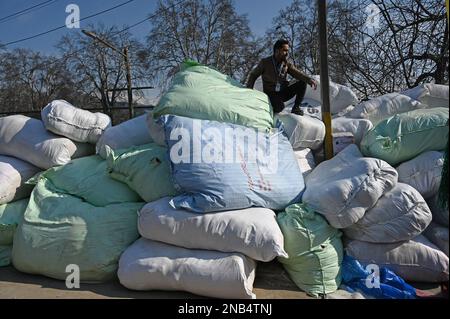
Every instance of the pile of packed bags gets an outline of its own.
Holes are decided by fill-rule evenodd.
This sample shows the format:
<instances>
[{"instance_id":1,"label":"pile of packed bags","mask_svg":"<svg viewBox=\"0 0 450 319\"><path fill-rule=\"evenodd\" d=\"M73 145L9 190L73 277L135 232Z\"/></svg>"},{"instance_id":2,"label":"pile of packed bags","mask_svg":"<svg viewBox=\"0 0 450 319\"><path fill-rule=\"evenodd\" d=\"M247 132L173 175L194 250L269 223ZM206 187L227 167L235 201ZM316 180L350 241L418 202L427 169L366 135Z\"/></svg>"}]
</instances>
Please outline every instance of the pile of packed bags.
<instances>
[{"instance_id":1,"label":"pile of packed bags","mask_svg":"<svg viewBox=\"0 0 450 319\"><path fill-rule=\"evenodd\" d=\"M10 261L14 234L25 213L31 192L34 186L25 182L37 173L55 166L67 164L73 159L93 154L96 139L106 127L110 125L109 117L99 113L94 115L89 112L73 107L65 101L56 100L42 110L44 121L39 120L21 115L16 115L0 118L0 265L8 265ZM91 122L83 122L89 113ZM60 117L61 109L65 114L65 120ZM92 129L86 128L91 125Z\"/></svg>"},{"instance_id":2,"label":"pile of packed bags","mask_svg":"<svg viewBox=\"0 0 450 319\"><path fill-rule=\"evenodd\" d=\"M306 188L302 201L324 216L333 227L343 229L345 253L366 264L375 264L388 269L408 281L444 282L448 280L448 208L439 207L437 198L444 159L443 151L448 144L448 86L430 84L426 84L406 92L389 94L361 103L347 112L344 116L369 120L375 126L364 133L360 143L360 149L355 145L349 146L331 160L321 163L305 178Z\"/></svg>"},{"instance_id":3,"label":"pile of packed bags","mask_svg":"<svg viewBox=\"0 0 450 319\"><path fill-rule=\"evenodd\" d=\"M253 287L257 262L267 262L279 257L288 257L284 249L283 235L278 225L275 212L299 201L304 188L302 173L291 145L285 135L274 128L274 122L268 98L265 94L244 88L233 80L205 66L196 65L185 68L175 76L172 86L154 110L148 114L147 122L155 147L166 148L166 157L160 159L170 166L170 179L175 191L160 199L146 198L147 204L139 211L138 228L141 238L124 252L119 263L118 278L126 288L138 290L182 290L205 296L225 298L254 298ZM118 168L125 158L115 157L114 161ZM138 161L138 156L129 153L129 161ZM148 157L144 162L152 162Z\"/></svg>"},{"instance_id":4,"label":"pile of packed bags","mask_svg":"<svg viewBox=\"0 0 450 319\"><path fill-rule=\"evenodd\" d=\"M244 88L241 84L213 69L193 63L185 63L153 111L115 126L106 115L79 109L62 100L53 101L41 111L42 121L18 115L0 118L0 265L12 264L18 271L66 280L68 265L79 266L81 282L101 282L117 277L122 285L132 290L181 290L204 296L222 298L255 298L253 287L258 262L279 261L298 288L315 297L329 295L357 280L364 271L349 275L350 256L365 264L373 263L386 268L385 276L413 281L439 282L448 280L448 212L439 208L437 198L448 131L448 109L442 108L446 90L429 84L406 92L359 104L355 93L347 87L330 82L333 133L351 133L352 143L333 158L317 165L316 156L323 148L325 128L320 118L320 90L307 89L303 117L284 111L274 117L268 97L261 92ZM402 288L410 288L399 279Z\"/></svg>"},{"instance_id":5,"label":"pile of packed bags","mask_svg":"<svg viewBox=\"0 0 450 319\"><path fill-rule=\"evenodd\" d=\"M373 263L382 266L409 281L448 282L448 209L439 206L437 197L444 159L443 151L448 142L448 105L449 101L448 86L428 83L401 93L392 93L357 104L357 99L348 99L349 107L336 108L339 86L330 81L330 96L333 133L348 133L354 136L353 144L347 147L331 160L322 162L305 176L306 188L302 199L303 205L325 217L331 227L342 230L346 254L368 264ZM304 117L289 113L293 100L286 103L287 107L278 117L285 125L295 148L301 140L312 141L305 136L318 131L315 125L304 125L303 123L320 117L320 86L317 93L308 86L304 102ZM320 149L324 134L316 133L312 135L319 138L318 146L311 144L304 147L311 147L313 151Z\"/></svg>"}]
</instances>

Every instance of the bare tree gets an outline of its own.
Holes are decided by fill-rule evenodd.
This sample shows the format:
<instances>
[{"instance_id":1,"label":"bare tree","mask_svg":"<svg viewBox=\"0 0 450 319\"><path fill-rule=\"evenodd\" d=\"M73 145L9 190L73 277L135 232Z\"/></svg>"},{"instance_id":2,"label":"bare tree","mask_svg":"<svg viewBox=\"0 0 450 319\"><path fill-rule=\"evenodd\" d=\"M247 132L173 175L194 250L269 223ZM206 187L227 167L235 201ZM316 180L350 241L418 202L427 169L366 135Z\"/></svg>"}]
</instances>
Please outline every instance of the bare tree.
<instances>
[{"instance_id":1,"label":"bare tree","mask_svg":"<svg viewBox=\"0 0 450 319\"><path fill-rule=\"evenodd\" d=\"M148 49L147 66L151 73L160 75L158 82L164 86L183 61L192 59L209 66L236 78L243 82L254 65L259 58L262 51L261 42L253 39L246 16L237 14L231 0L188 0L180 7L174 6L174 0L164 0L159 2L156 14L151 17L152 28L147 38Z\"/></svg>"},{"instance_id":2,"label":"bare tree","mask_svg":"<svg viewBox=\"0 0 450 319\"><path fill-rule=\"evenodd\" d=\"M44 56L40 53L24 49L17 49L10 52L5 52L0 55L0 107L2 111L38 111L53 99L61 99L80 98L76 91L76 87L63 63L56 58L51 56Z\"/></svg>"},{"instance_id":3,"label":"bare tree","mask_svg":"<svg viewBox=\"0 0 450 319\"><path fill-rule=\"evenodd\" d=\"M351 85L363 98L413 87L423 82L448 83L448 42L449 36L444 1L428 0L359 0L343 1L336 0L328 2L328 17L330 74L332 79L340 83ZM268 38L285 37L293 43L293 56L297 64L311 73L319 73L319 53L316 9L314 0L295 0L288 8L281 10L268 31ZM376 24L370 24L368 9L371 6L376 8Z\"/></svg>"},{"instance_id":4,"label":"bare tree","mask_svg":"<svg viewBox=\"0 0 450 319\"><path fill-rule=\"evenodd\" d=\"M413 87L425 82L433 82L443 84L448 83L448 30L444 2L432 1L404 0L406 1L362 1L355 3L353 13L346 16L340 16L340 21L346 21L352 30L357 30L352 44L344 44L342 39L336 38L340 45L336 47L336 52L349 57L348 64L351 71L347 78L355 87L367 97L371 95L387 93ZM378 11L378 25L371 29L367 27L367 15L360 15L368 5L375 5Z\"/></svg>"},{"instance_id":5,"label":"bare tree","mask_svg":"<svg viewBox=\"0 0 450 319\"><path fill-rule=\"evenodd\" d=\"M80 84L80 90L86 95L96 97L102 106L104 113L111 114L111 109L119 98L124 98L126 92L116 90L126 88L126 79L124 65L124 60L122 55L80 33L71 33L60 40L58 47L63 55L66 64L70 71L72 76L76 82ZM128 32L122 32L115 26L107 28L102 25L95 27L90 24L87 28L117 48L122 48L126 46L129 48L130 59L132 67L133 87L145 82L145 75L142 64L142 44L132 38Z\"/></svg>"},{"instance_id":6,"label":"bare tree","mask_svg":"<svg viewBox=\"0 0 450 319\"><path fill-rule=\"evenodd\" d=\"M318 74L319 70L318 33L316 0L294 0L291 5L284 9L280 10L277 16L273 19L272 26L266 33L266 47L267 49L266 54L272 54L272 46L275 41L282 38L289 40L292 48L291 57L297 66L311 74Z\"/></svg>"}]
</instances>

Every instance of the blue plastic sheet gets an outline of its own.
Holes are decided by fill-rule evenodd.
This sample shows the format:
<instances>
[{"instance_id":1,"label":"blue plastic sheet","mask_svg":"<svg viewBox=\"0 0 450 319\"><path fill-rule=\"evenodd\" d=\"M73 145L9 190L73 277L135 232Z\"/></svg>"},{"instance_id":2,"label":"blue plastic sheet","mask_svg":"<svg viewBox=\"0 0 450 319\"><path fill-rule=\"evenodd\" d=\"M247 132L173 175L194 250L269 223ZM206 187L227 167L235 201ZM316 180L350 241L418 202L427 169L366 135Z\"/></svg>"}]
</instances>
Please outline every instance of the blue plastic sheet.
<instances>
[{"instance_id":1,"label":"blue plastic sheet","mask_svg":"<svg viewBox=\"0 0 450 319\"><path fill-rule=\"evenodd\" d=\"M398 276L392 271L385 267L379 267L379 276L375 273L373 271L377 266L364 265L355 259L345 254L342 264L342 283L349 292L353 292L357 291L361 292L365 295L379 299L416 299L416 292L415 288L406 283L402 278Z\"/></svg>"}]
</instances>

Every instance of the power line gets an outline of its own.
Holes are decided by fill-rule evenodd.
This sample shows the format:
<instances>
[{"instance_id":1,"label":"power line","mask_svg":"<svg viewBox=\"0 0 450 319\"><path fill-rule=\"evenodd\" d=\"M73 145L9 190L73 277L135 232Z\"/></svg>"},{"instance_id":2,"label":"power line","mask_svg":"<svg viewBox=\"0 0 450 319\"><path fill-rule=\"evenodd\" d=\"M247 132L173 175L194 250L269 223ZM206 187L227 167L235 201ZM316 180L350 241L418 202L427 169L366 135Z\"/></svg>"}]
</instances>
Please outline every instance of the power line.
<instances>
[{"instance_id":1,"label":"power line","mask_svg":"<svg viewBox=\"0 0 450 319\"><path fill-rule=\"evenodd\" d=\"M59 0L47 0L22 10L16 12L6 16L0 18L0 23L4 23L24 14L25 14L35 10L32 9L36 9L37 10L49 5Z\"/></svg>"},{"instance_id":2,"label":"power line","mask_svg":"<svg viewBox=\"0 0 450 319\"><path fill-rule=\"evenodd\" d=\"M36 34L35 35L24 38L17 40L8 42L2 45L5 46L22 42L42 36L47 34L67 27L64 23L64 25L51 29L47 31ZM102 14L113 10L132 2L136 0L129 0L120 4L105 10L96 13L80 19L80 20L74 22L74 23L79 22Z\"/></svg>"},{"instance_id":3,"label":"power line","mask_svg":"<svg viewBox=\"0 0 450 319\"><path fill-rule=\"evenodd\" d=\"M71 53L67 56L62 56L62 57L45 64L41 64L34 67L21 73L28 73L34 69L40 68L47 67L64 60L68 57L74 56L76 54L84 50L84 48L82 48ZM110 37L113 38L120 34L145 22L153 18L158 14L154 13L146 18L139 21L117 32L113 33ZM174 8L183 3L187 1L188 0L180 0L174 4L166 8L166 9L170 9ZM14 76L20 75L20 73L16 73L18 74L14 74Z\"/></svg>"},{"instance_id":4,"label":"power line","mask_svg":"<svg viewBox=\"0 0 450 319\"><path fill-rule=\"evenodd\" d=\"M112 37L114 37L124 32L141 24L151 19L156 16L156 13L152 15L139 21L123 29L112 35ZM166 8L166 9L170 9L174 8L179 5L188 0L182 0L178 2Z\"/></svg>"}]
</instances>

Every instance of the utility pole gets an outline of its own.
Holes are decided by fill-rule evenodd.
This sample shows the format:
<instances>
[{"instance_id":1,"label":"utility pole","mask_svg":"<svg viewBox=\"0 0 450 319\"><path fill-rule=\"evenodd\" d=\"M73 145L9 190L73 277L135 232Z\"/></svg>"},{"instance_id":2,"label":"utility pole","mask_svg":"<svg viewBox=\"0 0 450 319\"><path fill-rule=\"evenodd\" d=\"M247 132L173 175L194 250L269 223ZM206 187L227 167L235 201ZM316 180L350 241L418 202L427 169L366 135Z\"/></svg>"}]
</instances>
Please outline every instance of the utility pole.
<instances>
[{"instance_id":1,"label":"utility pole","mask_svg":"<svg viewBox=\"0 0 450 319\"><path fill-rule=\"evenodd\" d=\"M327 29L327 11L326 0L317 0L318 8L318 22L319 30L320 52L320 76L321 94L322 104L321 108L322 114L322 119L325 125L326 131L324 144L325 152L325 159L329 161L333 156L332 125L332 121L330 109L329 84L328 54Z\"/></svg>"},{"instance_id":2,"label":"utility pole","mask_svg":"<svg viewBox=\"0 0 450 319\"><path fill-rule=\"evenodd\" d=\"M131 68L130 64L129 59L128 47L123 47L123 51L117 48L105 40L101 38L96 34L90 31L82 30L83 33L88 36L99 42L120 54L124 58L124 62L126 74L127 85L128 101L129 117L132 118L134 117L134 110L132 102L133 99L132 94L131 72Z\"/></svg>"},{"instance_id":3,"label":"utility pole","mask_svg":"<svg viewBox=\"0 0 450 319\"><path fill-rule=\"evenodd\" d=\"M134 109L132 105L132 98L133 100L132 93L131 72L131 67L130 67L128 51L128 47L123 48L123 53L126 70L127 89L128 97L128 101L129 115L130 119L135 117L134 116Z\"/></svg>"}]
</instances>

